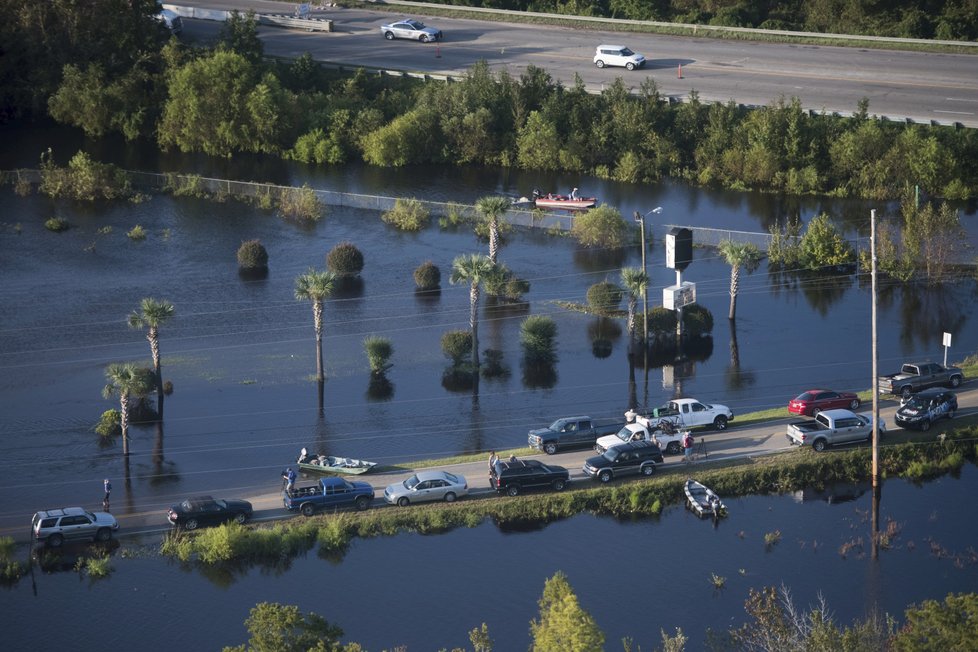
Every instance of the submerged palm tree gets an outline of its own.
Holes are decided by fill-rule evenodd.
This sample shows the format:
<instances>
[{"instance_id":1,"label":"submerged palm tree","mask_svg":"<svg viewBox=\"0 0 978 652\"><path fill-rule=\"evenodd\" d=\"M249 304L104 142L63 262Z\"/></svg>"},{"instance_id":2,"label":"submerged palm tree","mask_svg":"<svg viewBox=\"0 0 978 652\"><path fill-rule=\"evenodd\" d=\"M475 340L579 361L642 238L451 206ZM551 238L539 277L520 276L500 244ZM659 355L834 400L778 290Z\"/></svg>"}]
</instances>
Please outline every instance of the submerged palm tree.
<instances>
[{"instance_id":1,"label":"submerged palm tree","mask_svg":"<svg viewBox=\"0 0 978 652\"><path fill-rule=\"evenodd\" d=\"M760 263L761 255L757 246L752 243L739 243L724 239L718 246L719 252L731 267L730 298L729 319L734 321L736 312L736 300L739 287L741 267L749 274L756 270Z\"/></svg>"},{"instance_id":2,"label":"submerged palm tree","mask_svg":"<svg viewBox=\"0 0 978 652\"><path fill-rule=\"evenodd\" d=\"M635 315L638 298L644 295L647 290L649 279L647 273L638 268L622 268L621 275L622 284L628 293L628 305L627 330L629 334L629 344L630 348L634 346L635 338Z\"/></svg>"},{"instance_id":3,"label":"submerged palm tree","mask_svg":"<svg viewBox=\"0 0 978 652\"><path fill-rule=\"evenodd\" d=\"M151 390L153 386L153 373L148 369L139 367L132 363L119 364L115 363L108 366L105 371L106 378L108 382L103 389L103 397L108 398L118 393L120 400L120 424L123 441L123 452L124 456L129 456L129 445L128 428L131 397L145 397Z\"/></svg>"},{"instance_id":4,"label":"submerged palm tree","mask_svg":"<svg viewBox=\"0 0 978 652\"><path fill-rule=\"evenodd\" d=\"M317 381L321 384L324 380L322 345L323 321L323 301L332 294L336 278L333 273L326 271L320 271L310 268L306 273L296 278L295 291L295 299L300 300L308 300L312 302L316 337Z\"/></svg>"},{"instance_id":5,"label":"submerged palm tree","mask_svg":"<svg viewBox=\"0 0 978 652\"><path fill-rule=\"evenodd\" d=\"M508 198L500 196L486 196L477 200L475 206L478 212L482 214L485 220L489 230L489 259L494 265L497 261L500 235L499 219L508 211L512 204Z\"/></svg>"},{"instance_id":6,"label":"submerged palm tree","mask_svg":"<svg viewBox=\"0 0 978 652\"><path fill-rule=\"evenodd\" d=\"M159 344L159 327L176 314L173 304L166 300L157 300L153 298L142 298L139 311L135 311L128 316L128 323L131 328L138 329L147 328L146 338L150 343L157 396L157 410L159 419L163 419L163 405L164 397Z\"/></svg>"},{"instance_id":7,"label":"submerged palm tree","mask_svg":"<svg viewBox=\"0 0 978 652\"><path fill-rule=\"evenodd\" d=\"M456 257L453 262L453 268L450 280L451 284L456 284L468 282L470 286L470 326L472 334L472 358L473 372L477 378L479 365L478 324L478 306L480 294L480 285L493 270L495 266L488 257L477 254L470 254Z\"/></svg>"}]
</instances>

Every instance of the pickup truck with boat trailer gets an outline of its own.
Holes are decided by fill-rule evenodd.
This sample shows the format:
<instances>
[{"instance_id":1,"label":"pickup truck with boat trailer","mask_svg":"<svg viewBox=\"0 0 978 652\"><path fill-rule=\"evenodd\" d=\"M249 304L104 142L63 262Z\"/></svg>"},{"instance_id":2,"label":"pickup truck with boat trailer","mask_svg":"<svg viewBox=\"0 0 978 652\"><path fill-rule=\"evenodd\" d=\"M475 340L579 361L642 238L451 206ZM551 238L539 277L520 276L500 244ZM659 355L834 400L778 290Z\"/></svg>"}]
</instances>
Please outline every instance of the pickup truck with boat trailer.
<instances>
[{"instance_id":1,"label":"pickup truck with boat trailer","mask_svg":"<svg viewBox=\"0 0 978 652\"><path fill-rule=\"evenodd\" d=\"M374 500L375 494L373 487L368 483L360 481L349 481L343 478L331 476L322 478L314 485L299 487L283 492L283 504L288 511L298 511L307 516L311 516L320 510L346 508L352 507L362 511L368 509Z\"/></svg>"},{"instance_id":2,"label":"pickup truck with boat trailer","mask_svg":"<svg viewBox=\"0 0 978 652\"><path fill-rule=\"evenodd\" d=\"M677 398L660 407L648 411L643 414L648 421L649 427L653 429L661 427L662 421L669 421L678 429L687 429L695 427L712 427L718 430L724 430L734 418L732 411L726 406L718 404L706 404L691 398ZM638 413L630 411L625 414L629 421L634 421Z\"/></svg>"},{"instance_id":3,"label":"pickup truck with boat trailer","mask_svg":"<svg viewBox=\"0 0 978 652\"><path fill-rule=\"evenodd\" d=\"M615 446L632 441L650 441L656 443L663 453L678 454L682 452L682 437L689 431L679 431L674 428L671 421L664 421L654 424L641 415L635 415L633 423L626 423L617 433L599 438L595 443L595 450L600 454Z\"/></svg>"}]
</instances>

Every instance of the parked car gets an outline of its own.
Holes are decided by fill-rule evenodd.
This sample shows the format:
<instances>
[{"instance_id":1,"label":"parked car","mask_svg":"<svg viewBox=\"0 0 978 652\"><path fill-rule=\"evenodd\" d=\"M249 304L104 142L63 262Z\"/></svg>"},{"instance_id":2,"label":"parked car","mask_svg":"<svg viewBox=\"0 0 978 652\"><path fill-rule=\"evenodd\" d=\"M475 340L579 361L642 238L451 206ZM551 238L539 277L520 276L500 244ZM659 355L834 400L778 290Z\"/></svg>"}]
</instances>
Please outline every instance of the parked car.
<instances>
[{"instance_id":1,"label":"parked car","mask_svg":"<svg viewBox=\"0 0 978 652\"><path fill-rule=\"evenodd\" d=\"M593 60L594 64L599 68L603 68L607 66L613 66L624 67L629 71L645 66L646 61L643 55L635 53L627 47L622 45L612 45L602 44L597 47Z\"/></svg>"},{"instance_id":2,"label":"parked car","mask_svg":"<svg viewBox=\"0 0 978 652\"><path fill-rule=\"evenodd\" d=\"M878 377L878 392L882 394L887 393L909 398L912 394L927 388L937 386L956 388L962 383L964 377L961 369L956 367L946 367L938 363L926 362L908 363L902 365L900 372Z\"/></svg>"},{"instance_id":3,"label":"parked car","mask_svg":"<svg viewBox=\"0 0 978 652\"><path fill-rule=\"evenodd\" d=\"M788 413L810 416L814 416L823 410L834 409L848 409L854 411L860 408L861 402L856 394L848 392L837 392L832 390L818 389L809 389L788 402Z\"/></svg>"},{"instance_id":4,"label":"parked car","mask_svg":"<svg viewBox=\"0 0 978 652\"><path fill-rule=\"evenodd\" d=\"M593 479L606 483L619 476L640 473L647 476L654 474L656 463L663 464L663 457L659 446L652 442L646 441L636 441L611 447L601 455L589 458L585 462L583 468L584 473Z\"/></svg>"},{"instance_id":5,"label":"parked car","mask_svg":"<svg viewBox=\"0 0 978 652\"><path fill-rule=\"evenodd\" d=\"M236 499L215 499L208 495L190 497L170 508L168 512L168 519L171 524L189 530L197 529L201 525L218 524L234 520L238 523L245 523L253 514L252 504L248 501Z\"/></svg>"},{"instance_id":6,"label":"parked car","mask_svg":"<svg viewBox=\"0 0 978 652\"><path fill-rule=\"evenodd\" d=\"M497 460L490 470L490 486L500 493L505 493L510 496L516 496L524 489L549 487L561 492L566 486L569 480L569 473L567 469L561 466L545 464L537 460L526 460L518 459L514 461Z\"/></svg>"},{"instance_id":7,"label":"parked car","mask_svg":"<svg viewBox=\"0 0 978 652\"><path fill-rule=\"evenodd\" d=\"M168 9L162 9L159 13L155 15L156 19L161 23L169 30L171 34L177 35L182 32L182 17L173 11Z\"/></svg>"},{"instance_id":8,"label":"parked car","mask_svg":"<svg viewBox=\"0 0 978 652\"><path fill-rule=\"evenodd\" d=\"M913 428L927 431L933 422L941 418L953 418L958 407L957 397L953 392L942 389L928 389L912 396L902 403L901 407L895 413L895 423L904 428Z\"/></svg>"},{"instance_id":9,"label":"parked car","mask_svg":"<svg viewBox=\"0 0 978 652\"><path fill-rule=\"evenodd\" d=\"M443 35L442 31L438 29L424 25L422 22L412 19L405 19L398 22L382 25L381 30L384 36L388 40L392 40L396 38L402 38L418 40L422 42L429 42L443 39Z\"/></svg>"},{"instance_id":10,"label":"parked car","mask_svg":"<svg viewBox=\"0 0 978 652\"><path fill-rule=\"evenodd\" d=\"M58 547L68 540L83 540L108 541L119 527L117 520L108 512L90 512L78 506L38 511L34 515L32 521L32 533L35 541L53 547Z\"/></svg>"},{"instance_id":11,"label":"parked car","mask_svg":"<svg viewBox=\"0 0 978 652\"><path fill-rule=\"evenodd\" d=\"M786 435L789 443L801 446L810 445L816 451L820 452L833 445L871 440L873 429L872 419L869 415L856 414L847 409L822 410L813 419L788 423ZM880 419L879 432L885 432L885 423Z\"/></svg>"},{"instance_id":12,"label":"parked car","mask_svg":"<svg viewBox=\"0 0 978 652\"><path fill-rule=\"evenodd\" d=\"M443 471L422 471L401 482L390 485L385 489L384 498L387 503L404 507L413 503L443 500L447 502L453 502L458 498L466 496L468 492L467 482L463 476Z\"/></svg>"},{"instance_id":13,"label":"parked car","mask_svg":"<svg viewBox=\"0 0 978 652\"><path fill-rule=\"evenodd\" d=\"M624 426L626 422L615 419L597 421L586 415L557 419L546 428L530 430L528 434L528 445L549 455L555 454L559 450L593 446L596 440L605 435L613 434Z\"/></svg>"}]
</instances>

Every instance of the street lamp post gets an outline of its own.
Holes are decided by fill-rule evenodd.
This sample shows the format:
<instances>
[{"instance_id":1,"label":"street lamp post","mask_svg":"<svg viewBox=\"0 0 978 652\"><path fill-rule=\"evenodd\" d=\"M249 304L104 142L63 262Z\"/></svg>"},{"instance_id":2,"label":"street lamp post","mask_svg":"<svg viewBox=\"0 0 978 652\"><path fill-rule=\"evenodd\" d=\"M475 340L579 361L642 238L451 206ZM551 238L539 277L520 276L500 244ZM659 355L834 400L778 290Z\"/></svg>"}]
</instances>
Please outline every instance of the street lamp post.
<instances>
[{"instance_id":1,"label":"street lamp post","mask_svg":"<svg viewBox=\"0 0 978 652\"><path fill-rule=\"evenodd\" d=\"M634 214L634 220L639 223L641 231L641 243L642 265L643 272L646 276L646 283L643 292L643 347L647 353L648 345L648 327L647 323L648 311L647 292L648 280L646 260L646 243L645 239L646 231L644 219L648 215L652 213L659 214L663 211L661 206L649 211L643 215L636 210Z\"/></svg>"}]
</instances>

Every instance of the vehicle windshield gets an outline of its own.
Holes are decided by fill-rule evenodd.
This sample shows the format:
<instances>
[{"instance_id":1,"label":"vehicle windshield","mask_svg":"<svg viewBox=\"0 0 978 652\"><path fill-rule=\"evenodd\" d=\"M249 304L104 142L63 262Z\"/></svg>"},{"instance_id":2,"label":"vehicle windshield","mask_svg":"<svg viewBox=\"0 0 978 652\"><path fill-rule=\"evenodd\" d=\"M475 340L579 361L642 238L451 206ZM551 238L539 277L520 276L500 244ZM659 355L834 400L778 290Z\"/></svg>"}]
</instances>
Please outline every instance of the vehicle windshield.
<instances>
[{"instance_id":1,"label":"vehicle windshield","mask_svg":"<svg viewBox=\"0 0 978 652\"><path fill-rule=\"evenodd\" d=\"M403 482L403 486L407 489L413 489L419 483L419 479L417 475L413 475L413 476L409 478Z\"/></svg>"},{"instance_id":2,"label":"vehicle windshield","mask_svg":"<svg viewBox=\"0 0 978 652\"><path fill-rule=\"evenodd\" d=\"M615 436L624 442L630 441L632 435L632 431L627 427L624 427L618 431Z\"/></svg>"},{"instance_id":3,"label":"vehicle windshield","mask_svg":"<svg viewBox=\"0 0 978 652\"><path fill-rule=\"evenodd\" d=\"M620 53L623 56L631 56L635 53L626 47L621 50Z\"/></svg>"},{"instance_id":4,"label":"vehicle windshield","mask_svg":"<svg viewBox=\"0 0 978 652\"><path fill-rule=\"evenodd\" d=\"M565 422L558 419L548 426L548 430L556 431L560 431L563 426Z\"/></svg>"},{"instance_id":5,"label":"vehicle windshield","mask_svg":"<svg viewBox=\"0 0 978 652\"><path fill-rule=\"evenodd\" d=\"M809 392L805 392L797 396L795 400L802 401L809 401L814 399L814 395Z\"/></svg>"},{"instance_id":6,"label":"vehicle windshield","mask_svg":"<svg viewBox=\"0 0 978 652\"><path fill-rule=\"evenodd\" d=\"M915 395L910 398L903 406L915 409L925 409L933 398L932 396L925 396Z\"/></svg>"},{"instance_id":7,"label":"vehicle windshield","mask_svg":"<svg viewBox=\"0 0 978 652\"><path fill-rule=\"evenodd\" d=\"M425 25L422 22L414 20L409 20L411 21L406 21L408 25L409 25L416 29L421 30L419 29L424 29Z\"/></svg>"},{"instance_id":8,"label":"vehicle windshield","mask_svg":"<svg viewBox=\"0 0 978 652\"><path fill-rule=\"evenodd\" d=\"M614 462L616 460L618 453L614 448L610 448L602 454L602 457L610 462Z\"/></svg>"}]
</instances>

